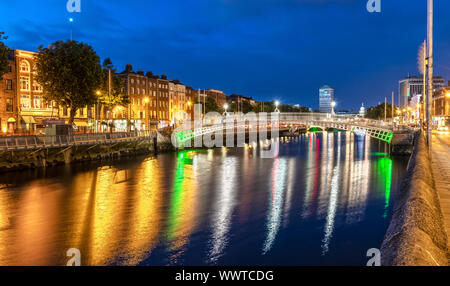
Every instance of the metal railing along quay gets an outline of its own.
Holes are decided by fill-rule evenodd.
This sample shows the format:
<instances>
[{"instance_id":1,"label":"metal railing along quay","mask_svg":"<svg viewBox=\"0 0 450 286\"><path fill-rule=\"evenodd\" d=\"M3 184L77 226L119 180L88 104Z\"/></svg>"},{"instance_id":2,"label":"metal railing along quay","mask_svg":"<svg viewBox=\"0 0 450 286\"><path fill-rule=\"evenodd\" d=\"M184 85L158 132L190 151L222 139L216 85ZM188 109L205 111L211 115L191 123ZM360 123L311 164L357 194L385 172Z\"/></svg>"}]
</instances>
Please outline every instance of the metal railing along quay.
<instances>
[{"instance_id":1,"label":"metal railing along quay","mask_svg":"<svg viewBox=\"0 0 450 286\"><path fill-rule=\"evenodd\" d=\"M100 133L78 134L55 136L44 135L26 136L8 136L0 137L0 151L31 150L41 149L88 145L107 144L112 144L120 142L128 142L146 139L151 139L157 134L154 132L133 132L129 133L123 132L118 132L116 133Z\"/></svg>"}]
</instances>

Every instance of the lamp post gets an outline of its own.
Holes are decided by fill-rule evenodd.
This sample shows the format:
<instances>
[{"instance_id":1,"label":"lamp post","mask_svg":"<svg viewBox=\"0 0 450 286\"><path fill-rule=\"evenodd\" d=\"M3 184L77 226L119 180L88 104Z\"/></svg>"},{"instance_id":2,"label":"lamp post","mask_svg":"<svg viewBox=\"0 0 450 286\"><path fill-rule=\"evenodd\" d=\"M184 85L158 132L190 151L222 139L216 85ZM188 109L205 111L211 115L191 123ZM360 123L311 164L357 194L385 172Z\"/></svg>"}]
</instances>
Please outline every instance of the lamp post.
<instances>
[{"instance_id":1,"label":"lamp post","mask_svg":"<svg viewBox=\"0 0 450 286\"><path fill-rule=\"evenodd\" d=\"M71 42L73 37L72 36L73 33L72 30L73 18L69 18L70 26L70 40Z\"/></svg>"},{"instance_id":2,"label":"lamp post","mask_svg":"<svg viewBox=\"0 0 450 286\"><path fill-rule=\"evenodd\" d=\"M227 103L225 103L223 107L224 107L224 114L222 114L226 116L227 115L227 111L228 107L229 107Z\"/></svg>"},{"instance_id":3,"label":"lamp post","mask_svg":"<svg viewBox=\"0 0 450 286\"><path fill-rule=\"evenodd\" d=\"M101 91L97 91L96 93L97 97L97 101L95 111L95 124L96 132L98 132L98 125L100 109L99 100L99 96L101 95Z\"/></svg>"},{"instance_id":4,"label":"lamp post","mask_svg":"<svg viewBox=\"0 0 450 286\"><path fill-rule=\"evenodd\" d=\"M147 111L146 112L147 123L146 126L147 124L147 129L150 130L150 119L149 112L150 114L149 107L148 101L149 103L149 99L147 96L145 99L144 97L145 106Z\"/></svg>"},{"instance_id":5,"label":"lamp post","mask_svg":"<svg viewBox=\"0 0 450 286\"><path fill-rule=\"evenodd\" d=\"M334 100L331 104L332 110L331 111L331 115L333 119L334 116L336 103Z\"/></svg>"},{"instance_id":6,"label":"lamp post","mask_svg":"<svg viewBox=\"0 0 450 286\"><path fill-rule=\"evenodd\" d=\"M275 107L275 112L279 112L278 113L280 112L278 108L279 104L280 104L279 101L275 101L275 105L276 109Z\"/></svg>"}]
</instances>

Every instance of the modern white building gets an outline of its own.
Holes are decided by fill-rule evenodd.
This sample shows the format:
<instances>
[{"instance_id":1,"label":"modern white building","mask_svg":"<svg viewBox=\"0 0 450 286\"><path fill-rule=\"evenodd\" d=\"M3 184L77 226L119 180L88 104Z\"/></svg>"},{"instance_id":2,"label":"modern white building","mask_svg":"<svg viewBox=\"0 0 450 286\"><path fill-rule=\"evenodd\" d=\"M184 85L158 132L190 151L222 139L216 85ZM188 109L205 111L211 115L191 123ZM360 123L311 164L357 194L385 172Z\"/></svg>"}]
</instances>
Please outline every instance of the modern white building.
<instances>
[{"instance_id":1,"label":"modern white building","mask_svg":"<svg viewBox=\"0 0 450 286\"><path fill-rule=\"evenodd\" d=\"M423 77L419 76L409 76L399 81L399 103L398 101L399 106L403 108L408 107L411 103L411 101L415 96L423 94ZM445 83L443 78L439 76L435 76L433 79L433 89L438 90L445 86Z\"/></svg>"}]
</instances>

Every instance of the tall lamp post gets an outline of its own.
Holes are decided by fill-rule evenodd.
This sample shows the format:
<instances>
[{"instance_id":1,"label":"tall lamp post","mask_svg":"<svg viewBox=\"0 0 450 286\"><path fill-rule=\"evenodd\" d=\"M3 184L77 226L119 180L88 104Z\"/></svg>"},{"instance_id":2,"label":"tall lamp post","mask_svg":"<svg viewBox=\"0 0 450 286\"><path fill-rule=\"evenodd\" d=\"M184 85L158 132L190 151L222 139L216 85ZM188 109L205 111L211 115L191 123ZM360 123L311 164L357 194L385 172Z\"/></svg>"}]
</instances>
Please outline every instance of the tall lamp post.
<instances>
[{"instance_id":1,"label":"tall lamp post","mask_svg":"<svg viewBox=\"0 0 450 286\"><path fill-rule=\"evenodd\" d=\"M73 32L73 26L72 28L73 22L73 18L69 18L70 26L70 40L71 42L73 38L73 34L72 30Z\"/></svg>"},{"instance_id":2,"label":"tall lamp post","mask_svg":"<svg viewBox=\"0 0 450 286\"><path fill-rule=\"evenodd\" d=\"M148 130L150 130L150 118L149 114L150 114L149 106L148 102L149 104L149 98L147 97L145 98L144 99L146 111L146 115L147 121L146 125Z\"/></svg>"},{"instance_id":3,"label":"tall lamp post","mask_svg":"<svg viewBox=\"0 0 450 286\"><path fill-rule=\"evenodd\" d=\"M431 125L432 118L431 109L433 90L433 0L428 0L427 27L428 32L427 35L427 43L428 41L427 49L428 59L427 57L428 69L428 90L426 95L428 100L426 100L427 104L426 106L427 112L426 111L427 116L426 121L427 119L427 141L430 150L431 148L431 142L432 130L431 132L432 124Z\"/></svg>"},{"instance_id":4,"label":"tall lamp post","mask_svg":"<svg viewBox=\"0 0 450 286\"><path fill-rule=\"evenodd\" d=\"M279 112L278 113L280 112L278 108L279 104L280 104L279 101L275 101L275 105L276 109L275 107L275 112Z\"/></svg>"}]
</instances>

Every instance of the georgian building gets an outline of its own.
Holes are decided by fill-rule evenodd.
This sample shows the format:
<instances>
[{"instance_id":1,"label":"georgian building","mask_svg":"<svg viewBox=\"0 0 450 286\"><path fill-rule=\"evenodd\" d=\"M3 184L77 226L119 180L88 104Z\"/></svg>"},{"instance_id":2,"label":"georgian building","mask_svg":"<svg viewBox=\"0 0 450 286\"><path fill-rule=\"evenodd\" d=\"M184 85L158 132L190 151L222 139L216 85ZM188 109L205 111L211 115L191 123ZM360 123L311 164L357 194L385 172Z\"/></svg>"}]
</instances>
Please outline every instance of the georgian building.
<instances>
[{"instance_id":1,"label":"georgian building","mask_svg":"<svg viewBox=\"0 0 450 286\"><path fill-rule=\"evenodd\" d=\"M148 130L153 128L166 126L170 123L169 92L169 82L165 77L161 79L158 75L154 75L150 72L145 73L142 71L133 72L132 65L127 65L126 70L118 74L118 76L124 79L124 87L123 92L128 93L131 102L127 109L126 113L132 125L132 129L136 128L138 130Z\"/></svg>"}]
</instances>

